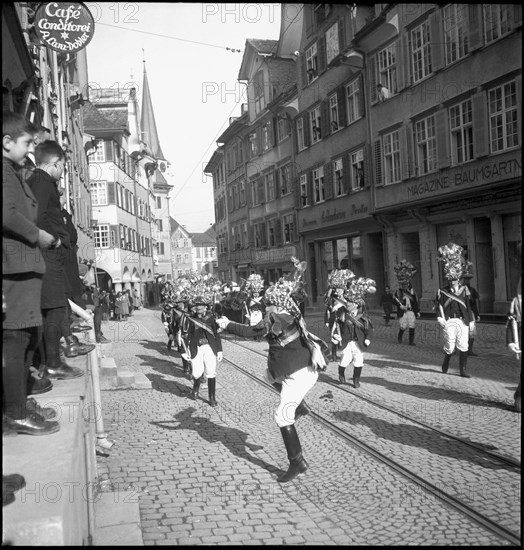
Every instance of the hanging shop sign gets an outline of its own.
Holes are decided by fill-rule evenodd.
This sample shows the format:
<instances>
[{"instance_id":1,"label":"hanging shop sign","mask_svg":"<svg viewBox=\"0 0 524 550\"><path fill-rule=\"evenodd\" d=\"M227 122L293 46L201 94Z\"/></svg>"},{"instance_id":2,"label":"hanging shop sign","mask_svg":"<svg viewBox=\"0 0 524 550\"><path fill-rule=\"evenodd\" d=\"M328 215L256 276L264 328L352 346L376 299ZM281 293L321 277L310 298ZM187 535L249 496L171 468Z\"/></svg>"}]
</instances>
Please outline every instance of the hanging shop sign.
<instances>
[{"instance_id":1,"label":"hanging shop sign","mask_svg":"<svg viewBox=\"0 0 524 550\"><path fill-rule=\"evenodd\" d=\"M40 5L35 14L35 30L41 42L55 51L66 53L74 53L86 47L94 35L94 19L88 8L81 3L71 2L51 2Z\"/></svg>"}]
</instances>

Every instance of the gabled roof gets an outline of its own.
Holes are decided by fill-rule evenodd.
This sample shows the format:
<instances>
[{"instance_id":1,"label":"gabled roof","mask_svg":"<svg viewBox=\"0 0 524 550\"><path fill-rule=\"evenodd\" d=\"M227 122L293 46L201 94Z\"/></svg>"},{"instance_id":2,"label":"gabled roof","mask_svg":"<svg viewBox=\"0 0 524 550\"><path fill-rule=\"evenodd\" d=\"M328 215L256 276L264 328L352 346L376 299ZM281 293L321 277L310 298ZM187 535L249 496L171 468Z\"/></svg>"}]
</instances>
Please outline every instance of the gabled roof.
<instances>
[{"instance_id":1,"label":"gabled roof","mask_svg":"<svg viewBox=\"0 0 524 550\"><path fill-rule=\"evenodd\" d=\"M128 131L128 114L127 105L124 107L108 109L98 109L95 105L88 101L82 107L84 126L86 132L98 130L123 130Z\"/></svg>"},{"instance_id":2,"label":"gabled roof","mask_svg":"<svg viewBox=\"0 0 524 550\"><path fill-rule=\"evenodd\" d=\"M248 79L247 71L251 64L253 56L257 54L262 55L269 55L271 54L276 55L278 40L262 39L246 39L246 43L240 68L238 78L241 81Z\"/></svg>"},{"instance_id":3,"label":"gabled roof","mask_svg":"<svg viewBox=\"0 0 524 550\"><path fill-rule=\"evenodd\" d=\"M250 43L258 53L268 54L271 53L275 53L278 45L278 40L262 39L247 39L245 43Z\"/></svg>"},{"instance_id":4,"label":"gabled roof","mask_svg":"<svg viewBox=\"0 0 524 550\"><path fill-rule=\"evenodd\" d=\"M216 246L216 232L213 226L204 233L195 233L191 234L192 247L205 247Z\"/></svg>"},{"instance_id":5,"label":"gabled roof","mask_svg":"<svg viewBox=\"0 0 524 550\"><path fill-rule=\"evenodd\" d=\"M180 230L187 238L191 238L191 236L189 232L180 224L175 219L170 216L169 219L171 233L173 233L178 230Z\"/></svg>"}]
</instances>

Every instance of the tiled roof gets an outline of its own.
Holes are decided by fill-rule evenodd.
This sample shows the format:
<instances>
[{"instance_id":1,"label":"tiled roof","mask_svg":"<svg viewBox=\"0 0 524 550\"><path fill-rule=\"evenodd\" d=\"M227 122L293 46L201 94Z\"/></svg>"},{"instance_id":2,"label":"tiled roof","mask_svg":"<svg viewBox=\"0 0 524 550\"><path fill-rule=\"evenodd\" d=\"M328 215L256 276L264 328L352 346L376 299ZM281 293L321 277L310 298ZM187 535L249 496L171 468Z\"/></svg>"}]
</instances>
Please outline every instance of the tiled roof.
<instances>
[{"instance_id":1,"label":"tiled roof","mask_svg":"<svg viewBox=\"0 0 524 550\"><path fill-rule=\"evenodd\" d=\"M246 43L247 42L251 44L255 49L259 53L275 53L278 45L278 40L262 39L247 39Z\"/></svg>"},{"instance_id":2,"label":"tiled roof","mask_svg":"<svg viewBox=\"0 0 524 550\"><path fill-rule=\"evenodd\" d=\"M208 229L208 231L204 233L195 233L191 234L191 239L193 247L207 247L216 245L216 234L214 231L210 233Z\"/></svg>"},{"instance_id":3,"label":"tiled roof","mask_svg":"<svg viewBox=\"0 0 524 550\"><path fill-rule=\"evenodd\" d=\"M100 129L128 129L128 117L127 106L124 108L99 109L90 102L85 102L82 108L83 113L84 127L86 131Z\"/></svg>"}]
</instances>

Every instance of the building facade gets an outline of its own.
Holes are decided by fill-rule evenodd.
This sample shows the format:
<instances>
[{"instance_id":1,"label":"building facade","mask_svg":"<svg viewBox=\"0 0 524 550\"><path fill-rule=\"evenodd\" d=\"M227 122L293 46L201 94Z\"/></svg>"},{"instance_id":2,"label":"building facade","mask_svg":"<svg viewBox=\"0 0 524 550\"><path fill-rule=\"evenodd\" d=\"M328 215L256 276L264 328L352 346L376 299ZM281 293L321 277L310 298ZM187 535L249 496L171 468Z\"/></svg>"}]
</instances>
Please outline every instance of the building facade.
<instances>
[{"instance_id":1,"label":"building facade","mask_svg":"<svg viewBox=\"0 0 524 550\"><path fill-rule=\"evenodd\" d=\"M170 237L171 249L172 267L173 279L190 274L192 267L192 249L191 236L188 231L171 217L169 218L170 226Z\"/></svg>"}]
</instances>

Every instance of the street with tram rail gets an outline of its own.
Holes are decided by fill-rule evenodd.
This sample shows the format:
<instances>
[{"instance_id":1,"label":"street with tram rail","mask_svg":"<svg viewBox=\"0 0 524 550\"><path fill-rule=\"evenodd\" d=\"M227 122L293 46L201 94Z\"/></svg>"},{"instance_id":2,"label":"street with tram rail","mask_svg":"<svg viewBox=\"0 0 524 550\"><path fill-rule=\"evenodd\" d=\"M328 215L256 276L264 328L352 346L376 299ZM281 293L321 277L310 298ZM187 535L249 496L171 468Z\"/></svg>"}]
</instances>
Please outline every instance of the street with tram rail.
<instances>
[{"instance_id":1,"label":"street with tram rail","mask_svg":"<svg viewBox=\"0 0 524 550\"><path fill-rule=\"evenodd\" d=\"M395 327L384 327L379 316L373 318L375 328L358 390L350 383L339 385L336 363L332 362L306 398L312 413L296 421L309 471L283 486L275 481L289 463L273 415L279 399L274 389L263 381L268 343L239 340L230 334L223 337L224 358L217 371L216 407L209 407L205 386L196 401L190 398L192 382L183 371L179 353L168 350L159 310L141 309L127 323L105 322L104 333L114 342L103 352L131 371L144 373L153 385L151 390L103 390L102 396L105 427L114 445L107 455L98 457L99 486L103 492L130 491L137 498L143 544L314 544L510 546L520 544L520 478L521 416L512 410L513 398L521 367L504 345L501 327L486 324L476 346L479 357L470 357L470 380L458 376L458 357L453 357L448 375L441 374L441 341L435 321L420 322L415 346L397 344ZM326 338L321 315L305 315L309 329Z\"/></svg>"}]
</instances>

